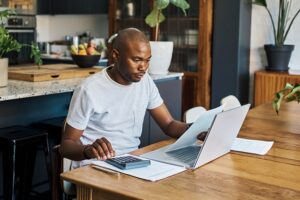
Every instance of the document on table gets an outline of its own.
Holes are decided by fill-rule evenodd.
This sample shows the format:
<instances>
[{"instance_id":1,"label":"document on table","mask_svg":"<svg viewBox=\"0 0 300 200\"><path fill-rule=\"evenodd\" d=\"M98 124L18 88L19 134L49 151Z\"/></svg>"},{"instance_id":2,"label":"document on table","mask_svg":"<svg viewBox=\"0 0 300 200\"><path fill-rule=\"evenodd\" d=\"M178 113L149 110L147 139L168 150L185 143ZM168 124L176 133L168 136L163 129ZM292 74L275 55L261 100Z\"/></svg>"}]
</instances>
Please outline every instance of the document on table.
<instances>
[{"instance_id":1,"label":"document on table","mask_svg":"<svg viewBox=\"0 0 300 200\"><path fill-rule=\"evenodd\" d=\"M271 148L274 142L272 141L266 141L254 140L250 139L236 138L234 143L232 147L231 146L231 150L244 152L249 153L257 154L261 155L265 155Z\"/></svg>"},{"instance_id":2,"label":"document on table","mask_svg":"<svg viewBox=\"0 0 300 200\"><path fill-rule=\"evenodd\" d=\"M145 167L123 170L113 166L103 161L97 161L99 160L95 161L92 161L92 164L96 165L116 171L139 178L146 180L153 181L155 181L163 179L181 172L185 171L186 169L185 167L168 164L151 160L151 164L149 166ZM125 154L121 156L127 156L130 154ZM145 159L137 156L135 156L141 159Z\"/></svg>"},{"instance_id":3,"label":"document on table","mask_svg":"<svg viewBox=\"0 0 300 200\"><path fill-rule=\"evenodd\" d=\"M191 145L197 141L197 137L199 133L207 131L211 126L214 120L215 116L219 113L221 113L223 109L223 105L222 105L218 107L201 113L197 120L180 136L181 137L176 140L176 142L172 144L168 147L167 151L171 151L174 150Z\"/></svg>"}]
</instances>

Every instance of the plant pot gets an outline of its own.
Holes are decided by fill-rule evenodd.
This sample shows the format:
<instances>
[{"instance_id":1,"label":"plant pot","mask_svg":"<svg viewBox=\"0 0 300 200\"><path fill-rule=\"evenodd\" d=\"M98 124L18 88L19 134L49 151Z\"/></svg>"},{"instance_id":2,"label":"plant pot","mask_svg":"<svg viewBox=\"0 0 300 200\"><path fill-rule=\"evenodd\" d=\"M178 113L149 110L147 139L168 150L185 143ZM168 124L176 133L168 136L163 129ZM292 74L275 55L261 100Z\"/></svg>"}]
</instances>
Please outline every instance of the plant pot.
<instances>
[{"instance_id":1,"label":"plant pot","mask_svg":"<svg viewBox=\"0 0 300 200\"><path fill-rule=\"evenodd\" d=\"M278 46L274 45L264 45L264 48L266 52L267 57L268 65L266 68L267 70L276 71L288 71L289 67L289 63L291 56L292 52L294 49L294 45L282 45Z\"/></svg>"},{"instance_id":2,"label":"plant pot","mask_svg":"<svg viewBox=\"0 0 300 200\"><path fill-rule=\"evenodd\" d=\"M150 61L149 66L148 72L151 74L166 74L168 73L168 69L170 65L172 57L173 49L173 42L167 41L150 41L151 50L152 56Z\"/></svg>"},{"instance_id":3,"label":"plant pot","mask_svg":"<svg viewBox=\"0 0 300 200\"><path fill-rule=\"evenodd\" d=\"M8 82L8 59L6 58L0 58L0 87L3 87L7 86Z\"/></svg>"}]
</instances>

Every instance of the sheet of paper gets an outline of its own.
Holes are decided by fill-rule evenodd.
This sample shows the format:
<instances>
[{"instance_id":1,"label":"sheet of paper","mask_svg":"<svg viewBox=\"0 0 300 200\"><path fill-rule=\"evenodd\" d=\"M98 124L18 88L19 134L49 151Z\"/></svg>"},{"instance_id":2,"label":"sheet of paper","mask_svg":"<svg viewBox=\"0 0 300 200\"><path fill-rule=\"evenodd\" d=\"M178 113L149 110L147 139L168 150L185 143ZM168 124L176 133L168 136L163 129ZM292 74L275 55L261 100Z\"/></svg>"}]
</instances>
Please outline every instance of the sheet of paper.
<instances>
[{"instance_id":1,"label":"sheet of paper","mask_svg":"<svg viewBox=\"0 0 300 200\"><path fill-rule=\"evenodd\" d=\"M120 169L113 166L103 161L92 161L92 164L96 165L116 171L129 175L146 180L153 181L155 181L163 179L176 174L182 172L186 170L186 168L174 165L172 165L155 161L151 160L151 164L149 166L140 168L125 170ZM125 154L121 156L127 156L130 154ZM145 158L138 157L138 158L143 159Z\"/></svg>"},{"instance_id":2,"label":"sheet of paper","mask_svg":"<svg viewBox=\"0 0 300 200\"><path fill-rule=\"evenodd\" d=\"M271 148L274 142L272 141L268 141L254 140L250 139L236 138L234 143L232 147L231 146L231 150L244 152L249 153L257 154L261 155L265 155Z\"/></svg>"},{"instance_id":3,"label":"sheet of paper","mask_svg":"<svg viewBox=\"0 0 300 200\"><path fill-rule=\"evenodd\" d=\"M222 104L221 106L218 107L207 111L202 113L198 118L191 126L181 137L176 140L177 141L168 147L167 151L175 150L186 146L192 145L197 141L197 137L199 133L206 131L210 128L213 121L215 117L218 113L222 112L223 108Z\"/></svg>"}]
</instances>

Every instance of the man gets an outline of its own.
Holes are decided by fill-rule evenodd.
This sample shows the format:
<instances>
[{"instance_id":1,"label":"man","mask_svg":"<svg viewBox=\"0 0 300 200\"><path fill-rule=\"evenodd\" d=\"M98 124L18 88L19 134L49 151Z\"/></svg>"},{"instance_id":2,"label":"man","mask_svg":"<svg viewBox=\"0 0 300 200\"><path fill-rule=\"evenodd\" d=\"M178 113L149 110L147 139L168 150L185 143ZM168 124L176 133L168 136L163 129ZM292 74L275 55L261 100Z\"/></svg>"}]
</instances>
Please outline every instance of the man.
<instances>
[{"instance_id":1,"label":"man","mask_svg":"<svg viewBox=\"0 0 300 200\"><path fill-rule=\"evenodd\" d=\"M165 134L176 139L183 134L189 125L185 123L174 120L170 114L163 101L155 84L147 72L151 55L151 51L149 42L146 36L139 30L133 28L129 28L120 31L113 42L112 57L114 64L98 73L86 79L74 92L70 105L65 131L62 138L61 149L61 154L69 159L79 161L94 158L104 160L119 154L127 153L136 149L140 143L139 137L141 136L143 121L146 110L148 110L153 118L158 124Z\"/></svg>"}]
</instances>

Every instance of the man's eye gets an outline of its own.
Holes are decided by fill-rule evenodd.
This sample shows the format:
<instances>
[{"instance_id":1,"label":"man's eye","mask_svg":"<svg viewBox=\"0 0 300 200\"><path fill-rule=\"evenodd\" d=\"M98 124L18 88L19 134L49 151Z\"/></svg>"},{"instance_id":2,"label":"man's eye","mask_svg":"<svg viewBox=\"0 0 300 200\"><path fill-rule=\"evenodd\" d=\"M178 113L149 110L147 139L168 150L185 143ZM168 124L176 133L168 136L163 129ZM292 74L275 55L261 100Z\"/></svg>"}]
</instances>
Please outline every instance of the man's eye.
<instances>
[{"instance_id":1,"label":"man's eye","mask_svg":"<svg viewBox=\"0 0 300 200\"><path fill-rule=\"evenodd\" d=\"M142 60L138 59L133 59L134 62L140 62Z\"/></svg>"}]
</instances>

